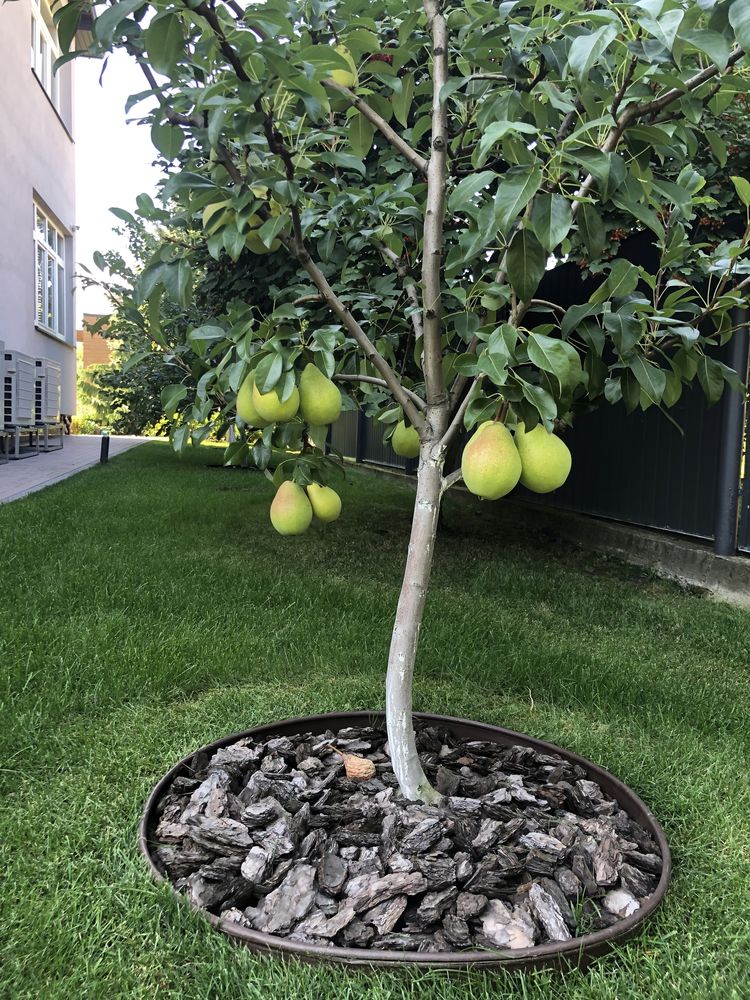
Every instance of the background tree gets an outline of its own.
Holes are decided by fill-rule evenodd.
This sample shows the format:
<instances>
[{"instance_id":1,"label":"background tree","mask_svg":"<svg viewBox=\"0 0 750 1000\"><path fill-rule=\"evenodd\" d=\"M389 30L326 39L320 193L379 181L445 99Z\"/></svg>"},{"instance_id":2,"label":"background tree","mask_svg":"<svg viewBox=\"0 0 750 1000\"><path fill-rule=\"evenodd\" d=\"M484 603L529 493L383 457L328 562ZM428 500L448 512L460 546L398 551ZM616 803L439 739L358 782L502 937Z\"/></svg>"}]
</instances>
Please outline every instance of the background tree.
<instances>
[{"instance_id":1,"label":"background tree","mask_svg":"<svg viewBox=\"0 0 750 1000\"><path fill-rule=\"evenodd\" d=\"M748 90L743 50L750 42L749 0L642 0L638 3L439 3L289 0L245 4L236 0L123 0L114 4L95 3L93 55L123 46L138 60L157 106L149 115L154 142L170 165L161 193L176 228L204 228L209 255L239 263L248 245L264 260L293 259L294 277L262 308L234 301L190 330L187 340L205 368L172 439L178 448L201 438L212 421L230 416L249 371L262 394L277 393L279 406L293 400L301 370L312 362L389 421L406 420L419 436L419 464L413 524L388 661L386 711L393 767L406 797L436 800L417 757L411 715L411 683L442 495L462 473L443 474L446 452L460 430L488 422L511 465L518 455L502 425L515 428L519 445L538 424L546 434L581 410L622 400L628 409L672 406L683 386L698 378L711 402L738 376L714 357L714 348L733 335L731 310L745 299L750 181L733 180L745 224L742 234L710 246L691 237L695 216L710 204L696 156L718 155L704 122ZM162 300L188 307L195 263L190 247L164 242L138 277L136 300L146 308L149 335L158 342ZM538 294L547 269L563 265L581 246L593 281L584 301L562 307ZM333 461L311 442L300 420L262 430L262 449L280 434L300 452L292 474L298 483L325 482ZM615 210L654 247L653 267L610 253L604 220ZM62 42L70 38L89 0L74 0L57 15ZM177 382L163 394L168 415L189 399L188 383Z\"/></svg>"}]
</instances>

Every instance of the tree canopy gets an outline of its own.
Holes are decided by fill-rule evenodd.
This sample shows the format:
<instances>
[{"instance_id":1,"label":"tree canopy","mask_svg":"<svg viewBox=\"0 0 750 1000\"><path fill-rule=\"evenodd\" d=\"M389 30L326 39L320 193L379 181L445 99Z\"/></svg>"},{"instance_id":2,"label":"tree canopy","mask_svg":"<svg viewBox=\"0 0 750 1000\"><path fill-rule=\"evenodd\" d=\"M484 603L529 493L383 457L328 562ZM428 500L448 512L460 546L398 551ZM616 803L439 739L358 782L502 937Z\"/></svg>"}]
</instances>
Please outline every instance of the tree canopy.
<instances>
[{"instance_id":1,"label":"tree canopy","mask_svg":"<svg viewBox=\"0 0 750 1000\"><path fill-rule=\"evenodd\" d=\"M715 123L750 87L744 53L750 42L750 0L578 0L447 3L409 0L271 0L261 3L215 0L119 0L113 4L73 0L56 14L62 44L70 42L83 14L94 9L92 56L124 47L142 66L146 91L131 98L131 108L150 98L145 116L165 167L160 204L141 198L140 214L163 228L164 236L134 282L132 314L156 349L178 359L185 374L161 394L178 449L235 419L238 393L250 374L260 395L277 394L280 412L293 411L302 372L312 365L344 387L347 406L362 402L385 423L414 426L420 460L411 543L391 646L386 699L394 767L405 795L432 799L410 732L411 680L441 497L461 472L444 475L445 455L458 432L491 421L495 438L517 466L538 424L545 434L603 402L667 410L696 379L711 403L739 379L715 354L734 332L733 312L750 284L750 179L734 175L731 189L716 180L729 152ZM291 475L298 485L326 481L332 463L301 418L295 417L257 429L256 461L269 462L273 443L293 452ZM205 253L247 271L247 290L202 313L179 342L169 343L162 321L173 305L186 312L205 272ZM583 267L587 280L570 296L547 297L551 275L567 273ZM727 231L706 239L704 217L721 207ZM618 244L632 233L647 253L633 253Z\"/></svg>"}]
</instances>

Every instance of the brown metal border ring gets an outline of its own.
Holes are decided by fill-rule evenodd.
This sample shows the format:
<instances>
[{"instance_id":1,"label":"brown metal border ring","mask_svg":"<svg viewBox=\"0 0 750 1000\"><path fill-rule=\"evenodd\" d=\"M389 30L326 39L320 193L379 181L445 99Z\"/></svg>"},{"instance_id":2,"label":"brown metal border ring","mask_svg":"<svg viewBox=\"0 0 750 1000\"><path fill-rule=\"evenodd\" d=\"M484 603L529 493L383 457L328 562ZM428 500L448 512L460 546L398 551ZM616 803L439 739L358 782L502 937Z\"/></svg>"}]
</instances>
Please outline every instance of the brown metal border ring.
<instances>
[{"instance_id":1,"label":"brown metal border ring","mask_svg":"<svg viewBox=\"0 0 750 1000\"><path fill-rule=\"evenodd\" d=\"M637 912L611 927L562 943L551 943L528 949L442 952L404 952L308 944L248 929L196 908L214 927L255 952L310 962L330 962L352 966L377 968L410 967L446 970L486 969L527 970L543 967L585 967L591 959L602 955L640 931L645 921L660 905L666 893L672 873L671 853L661 826L643 801L625 784L609 772L577 754L550 743L492 725L427 713L415 713L416 717L430 724L442 725L459 737L492 741L504 746L521 745L556 754L584 767L593 779L657 840L664 866L657 887ZM302 717L269 724L226 736L202 748L210 753L246 737L261 738L310 732L314 734L346 727L383 722L383 712L355 711ZM155 826L157 803L175 777L189 773L188 765L196 750L176 764L157 784L147 800L139 827L139 846L155 881L167 881L152 855L151 836Z\"/></svg>"}]
</instances>

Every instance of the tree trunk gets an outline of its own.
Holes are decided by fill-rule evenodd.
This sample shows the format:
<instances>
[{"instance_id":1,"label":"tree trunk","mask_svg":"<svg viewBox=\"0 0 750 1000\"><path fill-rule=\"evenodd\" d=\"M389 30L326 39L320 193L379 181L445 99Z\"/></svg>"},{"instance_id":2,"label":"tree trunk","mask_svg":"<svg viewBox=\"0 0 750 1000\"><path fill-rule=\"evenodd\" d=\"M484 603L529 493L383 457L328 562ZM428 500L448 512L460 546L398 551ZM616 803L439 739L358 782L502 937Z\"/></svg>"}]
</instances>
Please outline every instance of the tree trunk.
<instances>
[{"instance_id":1,"label":"tree trunk","mask_svg":"<svg viewBox=\"0 0 750 1000\"><path fill-rule=\"evenodd\" d=\"M442 797L431 785L424 773L417 753L412 716L412 685L416 654L431 569L441 499L443 457L431 443L422 443L417 480L417 489L406 566L392 634L386 683L386 718L391 761L402 792L407 799L435 803Z\"/></svg>"}]
</instances>

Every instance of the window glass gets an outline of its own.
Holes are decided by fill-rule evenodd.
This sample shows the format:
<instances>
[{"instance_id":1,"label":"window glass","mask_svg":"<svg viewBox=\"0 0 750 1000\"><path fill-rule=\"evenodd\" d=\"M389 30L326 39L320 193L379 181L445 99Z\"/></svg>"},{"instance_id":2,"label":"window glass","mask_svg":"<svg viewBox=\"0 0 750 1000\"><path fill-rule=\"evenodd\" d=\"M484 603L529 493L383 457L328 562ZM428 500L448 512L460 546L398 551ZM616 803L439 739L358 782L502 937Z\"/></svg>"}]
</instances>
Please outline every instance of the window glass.
<instances>
[{"instance_id":1,"label":"window glass","mask_svg":"<svg viewBox=\"0 0 750 1000\"><path fill-rule=\"evenodd\" d=\"M57 44L50 12L46 3L43 8L40 4L40 0L32 0L31 15L32 22L31 29L31 61L32 67L37 77L55 106L59 111L59 91L58 82L53 70L54 63L60 54Z\"/></svg>"},{"instance_id":2,"label":"window glass","mask_svg":"<svg viewBox=\"0 0 750 1000\"><path fill-rule=\"evenodd\" d=\"M36 281L35 285L36 313L36 322L41 328L62 338L65 338L65 237L39 207L35 205L35 219L34 238L36 246Z\"/></svg>"}]
</instances>

